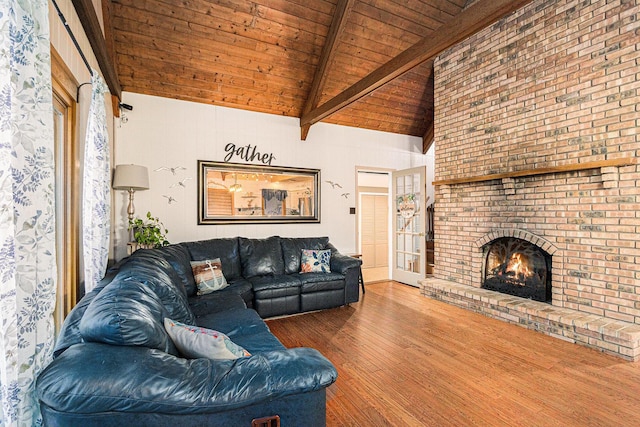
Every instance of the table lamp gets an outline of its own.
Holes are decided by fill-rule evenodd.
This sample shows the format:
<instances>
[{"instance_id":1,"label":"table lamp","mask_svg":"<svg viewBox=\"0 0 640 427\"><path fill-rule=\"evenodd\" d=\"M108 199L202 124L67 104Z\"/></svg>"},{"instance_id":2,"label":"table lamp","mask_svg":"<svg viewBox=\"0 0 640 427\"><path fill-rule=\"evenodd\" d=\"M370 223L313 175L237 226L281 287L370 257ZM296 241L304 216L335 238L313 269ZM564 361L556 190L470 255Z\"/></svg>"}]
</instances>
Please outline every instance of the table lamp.
<instances>
[{"instance_id":1,"label":"table lamp","mask_svg":"<svg viewBox=\"0 0 640 427\"><path fill-rule=\"evenodd\" d=\"M146 167L132 164L128 164L124 165L117 165L114 174L112 188L116 190L125 190L129 192L129 202L127 212L129 221L133 220L135 209L133 201L135 191L145 190L149 189L149 184L148 171Z\"/></svg>"}]
</instances>

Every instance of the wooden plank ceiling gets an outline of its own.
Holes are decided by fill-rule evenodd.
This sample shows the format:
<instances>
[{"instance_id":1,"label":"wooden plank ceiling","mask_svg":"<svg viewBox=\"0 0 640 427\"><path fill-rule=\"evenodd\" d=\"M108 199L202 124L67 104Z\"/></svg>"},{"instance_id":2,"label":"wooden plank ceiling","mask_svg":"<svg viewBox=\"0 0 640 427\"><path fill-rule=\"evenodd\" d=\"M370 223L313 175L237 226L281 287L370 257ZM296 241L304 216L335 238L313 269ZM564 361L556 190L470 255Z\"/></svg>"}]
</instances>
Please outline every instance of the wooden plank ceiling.
<instances>
[{"instance_id":1,"label":"wooden plank ceiling","mask_svg":"<svg viewBox=\"0 0 640 427\"><path fill-rule=\"evenodd\" d=\"M446 39L454 43L459 35L454 24L457 19L474 24L494 21L528 1L481 0L236 0L106 0L109 4L111 29L107 29L107 39L113 39L118 77L123 90L134 92L301 118L302 138L306 137L310 125L318 121L416 136L425 137L425 150L433 136L433 52L421 57L406 51L416 45L423 51L439 33L446 32ZM391 63L404 52L416 59L406 71ZM394 68L400 70L398 76L380 80L374 72L390 75ZM364 83L367 89L350 95L359 83ZM322 110L333 101L339 108ZM441 50L446 45L441 42L431 50Z\"/></svg>"}]
</instances>

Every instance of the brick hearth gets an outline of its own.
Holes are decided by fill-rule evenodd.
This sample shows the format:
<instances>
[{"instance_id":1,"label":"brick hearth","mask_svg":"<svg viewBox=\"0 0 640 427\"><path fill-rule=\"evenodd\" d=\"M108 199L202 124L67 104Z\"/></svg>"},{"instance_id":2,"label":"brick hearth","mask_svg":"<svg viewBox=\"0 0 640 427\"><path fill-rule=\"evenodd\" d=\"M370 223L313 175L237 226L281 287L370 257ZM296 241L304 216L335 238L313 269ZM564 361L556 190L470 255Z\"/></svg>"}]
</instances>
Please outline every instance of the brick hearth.
<instances>
[{"instance_id":1,"label":"brick hearth","mask_svg":"<svg viewBox=\"0 0 640 427\"><path fill-rule=\"evenodd\" d=\"M635 360L638 349L636 335L626 333L640 324L640 138L638 112L640 104L640 75L636 69L640 58L640 8L636 2L622 1L534 0L522 9L442 53L434 62L435 92L435 258L433 291L424 291L426 295L456 303L495 317L526 325L543 332ZM493 296L481 287L484 257L483 246L499 236L519 237L538 245L552 255L552 303L513 302L513 296ZM609 330L627 331L621 337Z\"/></svg>"},{"instance_id":2,"label":"brick hearth","mask_svg":"<svg viewBox=\"0 0 640 427\"><path fill-rule=\"evenodd\" d=\"M632 361L640 361L640 326L577 311L474 287L462 285L439 279L427 279L420 282L421 295L445 302L511 323L517 324L536 331L567 341L579 344Z\"/></svg>"}]
</instances>

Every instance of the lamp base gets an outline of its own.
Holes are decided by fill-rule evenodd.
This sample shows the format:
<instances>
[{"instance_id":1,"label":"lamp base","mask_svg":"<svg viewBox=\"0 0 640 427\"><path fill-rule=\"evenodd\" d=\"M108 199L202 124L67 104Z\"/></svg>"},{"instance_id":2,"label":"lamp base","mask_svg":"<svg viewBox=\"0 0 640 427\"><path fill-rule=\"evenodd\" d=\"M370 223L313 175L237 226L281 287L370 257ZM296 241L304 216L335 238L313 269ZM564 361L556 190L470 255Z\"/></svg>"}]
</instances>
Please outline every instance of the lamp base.
<instances>
[{"instance_id":1,"label":"lamp base","mask_svg":"<svg viewBox=\"0 0 640 427\"><path fill-rule=\"evenodd\" d=\"M128 206L127 211L129 222L133 220L135 212L134 200L134 196L135 190L131 188L128 190L129 194L129 202Z\"/></svg>"},{"instance_id":2,"label":"lamp base","mask_svg":"<svg viewBox=\"0 0 640 427\"><path fill-rule=\"evenodd\" d=\"M129 238L132 242L134 239L134 231L131 227L131 224L134 218L135 211L134 200L134 195L135 191L132 187L128 190L129 196L129 201L127 209L128 221L128 225L127 223L129 234ZM129 255L131 255L132 251ZM128 250L129 253L129 247Z\"/></svg>"}]
</instances>

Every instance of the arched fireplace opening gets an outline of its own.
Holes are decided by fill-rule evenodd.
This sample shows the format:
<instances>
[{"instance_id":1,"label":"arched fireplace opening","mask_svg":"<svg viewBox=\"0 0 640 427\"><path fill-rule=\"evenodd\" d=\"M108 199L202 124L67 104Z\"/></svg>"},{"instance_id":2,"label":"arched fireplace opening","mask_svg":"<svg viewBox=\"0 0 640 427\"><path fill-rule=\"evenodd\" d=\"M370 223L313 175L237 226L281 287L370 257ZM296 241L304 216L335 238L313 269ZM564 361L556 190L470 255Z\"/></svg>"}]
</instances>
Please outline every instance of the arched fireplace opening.
<instances>
[{"instance_id":1,"label":"arched fireplace opening","mask_svg":"<svg viewBox=\"0 0 640 427\"><path fill-rule=\"evenodd\" d=\"M551 271L552 257L545 251L534 244L522 239L511 237L503 237L488 243L483 247L485 256L484 261L484 271L482 288L538 301L550 303L552 299L551 290Z\"/></svg>"}]
</instances>

